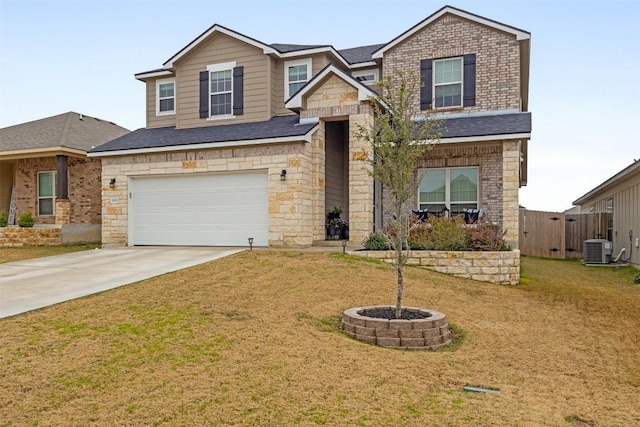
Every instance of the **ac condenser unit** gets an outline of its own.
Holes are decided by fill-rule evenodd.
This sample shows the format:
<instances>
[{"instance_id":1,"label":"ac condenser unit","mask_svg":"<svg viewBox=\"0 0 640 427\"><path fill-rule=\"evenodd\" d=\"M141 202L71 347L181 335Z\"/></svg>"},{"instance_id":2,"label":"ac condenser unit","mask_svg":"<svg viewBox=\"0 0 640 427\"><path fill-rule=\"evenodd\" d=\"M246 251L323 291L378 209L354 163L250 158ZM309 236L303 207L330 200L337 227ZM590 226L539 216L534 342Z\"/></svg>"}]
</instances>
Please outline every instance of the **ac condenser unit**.
<instances>
[{"instance_id":1,"label":"ac condenser unit","mask_svg":"<svg viewBox=\"0 0 640 427\"><path fill-rule=\"evenodd\" d=\"M584 259L584 264L606 264L610 263L612 252L612 242L604 239L591 239L585 241L583 253Z\"/></svg>"}]
</instances>

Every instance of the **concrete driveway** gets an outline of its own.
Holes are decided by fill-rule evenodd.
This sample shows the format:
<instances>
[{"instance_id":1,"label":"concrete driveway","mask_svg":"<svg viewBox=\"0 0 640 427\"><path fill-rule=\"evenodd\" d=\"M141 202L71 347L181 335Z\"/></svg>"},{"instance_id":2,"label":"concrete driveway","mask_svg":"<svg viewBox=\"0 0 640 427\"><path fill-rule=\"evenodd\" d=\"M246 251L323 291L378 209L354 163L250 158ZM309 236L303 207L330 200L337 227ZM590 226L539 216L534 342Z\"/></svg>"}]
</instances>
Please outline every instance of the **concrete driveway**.
<instances>
[{"instance_id":1,"label":"concrete driveway","mask_svg":"<svg viewBox=\"0 0 640 427\"><path fill-rule=\"evenodd\" d=\"M234 248L169 247L98 249L42 258L0 264L0 319L69 300L100 292L170 272L193 266L240 252L245 249Z\"/></svg>"}]
</instances>

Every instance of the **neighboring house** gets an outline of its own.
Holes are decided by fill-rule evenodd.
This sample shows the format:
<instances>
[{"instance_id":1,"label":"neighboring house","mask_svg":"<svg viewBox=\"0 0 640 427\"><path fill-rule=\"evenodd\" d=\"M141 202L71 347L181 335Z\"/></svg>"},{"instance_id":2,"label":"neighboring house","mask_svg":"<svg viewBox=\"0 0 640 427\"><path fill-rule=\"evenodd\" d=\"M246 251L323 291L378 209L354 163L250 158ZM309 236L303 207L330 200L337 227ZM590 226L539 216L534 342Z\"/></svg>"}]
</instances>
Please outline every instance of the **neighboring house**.
<instances>
[{"instance_id":1,"label":"neighboring house","mask_svg":"<svg viewBox=\"0 0 640 427\"><path fill-rule=\"evenodd\" d=\"M75 231L94 236L93 240L100 240L101 208L101 162L99 158L87 158L87 151L110 140L128 134L128 130L110 122L73 112L58 115L0 129L0 210L9 212L13 190L15 203L15 218L22 212L30 210L33 214L36 225L51 224L69 224L78 225Z\"/></svg>"},{"instance_id":2,"label":"neighboring house","mask_svg":"<svg viewBox=\"0 0 640 427\"><path fill-rule=\"evenodd\" d=\"M632 164L587 193L573 202L573 204L579 206L581 213L600 213L606 215L607 230L601 237L613 242L613 258L623 249L625 249L621 259L629 258L628 262L636 268L640 268L640 160L635 160Z\"/></svg>"},{"instance_id":3,"label":"neighboring house","mask_svg":"<svg viewBox=\"0 0 640 427\"><path fill-rule=\"evenodd\" d=\"M257 246L308 246L326 238L326 214L336 206L343 208L342 218L349 219L350 240L359 243L384 222L384 192L366 172L362 152L371 148L355 137L358 125L371 123L374 114L369 97L375 94L377 80L398 70L421 75L424 86L414 104L445 119L442 141L417 166L416 174L428 171L411 205L439 213L445 206L454 214L466 208L482 209L485 219L499 223L507 230L506 239L516 249L518 245L518 194L527 177L527 146L532 125L528 105L530 33L447 5L387 43L337 50L329 45L268 44L215 24L163 63L163 68L135 74L146 86L147 126L90 151L89 157L103 159L103 245L247 245L250 237ZM106 187L114 179L114 189Z\"/></svg>"}]
</instances>

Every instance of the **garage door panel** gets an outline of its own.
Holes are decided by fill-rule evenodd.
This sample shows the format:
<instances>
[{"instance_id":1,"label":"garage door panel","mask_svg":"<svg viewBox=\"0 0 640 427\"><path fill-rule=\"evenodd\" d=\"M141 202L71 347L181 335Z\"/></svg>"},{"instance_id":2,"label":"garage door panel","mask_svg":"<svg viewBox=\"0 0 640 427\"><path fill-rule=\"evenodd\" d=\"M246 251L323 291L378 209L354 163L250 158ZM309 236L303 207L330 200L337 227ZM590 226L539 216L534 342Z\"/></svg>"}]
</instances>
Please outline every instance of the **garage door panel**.
<instances>
[{"instance_id":1,"label":"garage door panel","mask_svg":"<svg viewBox=\"0 0 640 427\"><path fill-rule=\"evenodd\" d=\"M255 246L268 246L268 179L266 171L219 174L175 175L158 177L140 177L132 178L132 196L129 228L131 245L198 245L221 246L248 246L248 237L253 237Z\"/></svg>"}]
</instances>

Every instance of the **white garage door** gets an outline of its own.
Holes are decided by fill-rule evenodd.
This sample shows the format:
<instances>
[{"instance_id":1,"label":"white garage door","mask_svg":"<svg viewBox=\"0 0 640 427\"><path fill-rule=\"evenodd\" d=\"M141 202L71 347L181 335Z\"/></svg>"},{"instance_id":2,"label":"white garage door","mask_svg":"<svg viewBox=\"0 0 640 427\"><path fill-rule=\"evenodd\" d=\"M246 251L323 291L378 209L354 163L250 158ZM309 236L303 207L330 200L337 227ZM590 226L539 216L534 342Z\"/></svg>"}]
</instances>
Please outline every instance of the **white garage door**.
<instances>
[{"instance_id":1,"label":"white garage door","mask_svg":"<svg viewBox=\"0 0 640 427\"><path fill-rule=\"evenodd\" d=\"M268 246L268 179L266 171L232 173L179 175L130 178L129 216L129 245L179 245L206 246L248 246L248 238L253 237L255 246Z\"/></svg>"}]
</instances>

